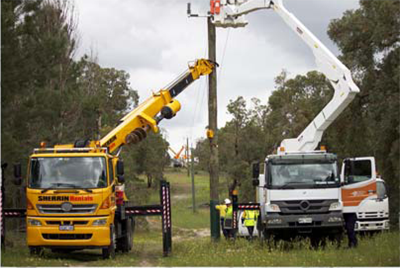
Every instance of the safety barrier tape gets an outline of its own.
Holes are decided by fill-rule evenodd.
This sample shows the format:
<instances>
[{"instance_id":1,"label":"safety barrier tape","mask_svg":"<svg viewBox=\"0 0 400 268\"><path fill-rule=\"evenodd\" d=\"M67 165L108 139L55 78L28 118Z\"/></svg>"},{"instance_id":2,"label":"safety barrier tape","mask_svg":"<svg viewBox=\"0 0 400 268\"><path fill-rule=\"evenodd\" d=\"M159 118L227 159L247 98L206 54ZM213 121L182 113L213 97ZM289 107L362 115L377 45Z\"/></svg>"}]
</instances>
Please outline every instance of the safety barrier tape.
<instances>
[{"instance_id":1,"label":"safety barrier tape","mask_svg":"<svg viewBox=\"0 0 400 268\"><path fill-rule=\"evenodd\" d=\"M162 188L162 198L163 214L163 220L164 232L167 232L167 209L166 194L167 190L166 192L166 188L164 185Z\"/></svg>"},{"instance_id":2,"label":"safety barrier tape","mask_svg":"<svg viewBox=\"0 0 400 268\"><path fill-rule=\"evenodd\" d=\"M260 206L258 205L240 205L239 203L238 208L239 209L259 209Z\"/></svg>"},{"instance_id":3,"label":"safety barrier tape","mask_svg":"<svg viewBox=\"0 0 400 268\"><path fill-rule=\"evenodd\" d=\"M18 211L16 210L13 211L13 209L4 209L4 217L25 217L26 213L25 209L18 209Z\"/></svg>"},{"instance_id":4,"label":"safety barrier tape","mask_svg":"<svg viewBox=\"0 0 400 268\"><path fill-rule=\"evenodd\" d=\"M170 205L169 191L166 191L166 195L167 207L167 227L170 228L171 228L171 220Z\"/></svg>"},{"instance_id":5,"label":"safety barrier tape","mask_svg":"<svg viewBox=\"0 0 400 268\"><path fill-rule=\"evenodd\" d=\"M161 213L161 210L157 209L155 210L126 210L125 213L128 214L157 214Z\"/></svg>"},{"instance_id":6,"label":"safety barrier tape","mask_svg":"<svg viewBox=\"0 0 400 268\"><path fill-rule=\"evenodd\" d=\"M2 191L0 191L0 223L1 237L5 236L4 235L3 224L3 204L2 195Z\"/></svg>"}]
</instances>

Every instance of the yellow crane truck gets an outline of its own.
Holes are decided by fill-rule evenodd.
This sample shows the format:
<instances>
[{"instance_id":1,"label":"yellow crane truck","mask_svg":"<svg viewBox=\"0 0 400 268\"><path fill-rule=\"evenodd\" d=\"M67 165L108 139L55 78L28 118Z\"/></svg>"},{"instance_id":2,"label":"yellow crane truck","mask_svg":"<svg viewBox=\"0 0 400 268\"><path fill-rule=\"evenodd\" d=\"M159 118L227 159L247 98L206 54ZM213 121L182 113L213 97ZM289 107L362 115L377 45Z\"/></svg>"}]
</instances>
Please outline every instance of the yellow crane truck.
<instances>
[{"instance_id":1,"label":"yellow crane truck","mask_svg":"<svg viewBox=\"0 0 400 268\"><path fill-rule=\"evenodd\" d=\"M200 59L189 65L189 69L168 86L155 93L133 110L123 117L117 127L100 140L91 141L89 140L77 141L73 144L57 145L48 149L43 142L39 148L35 149L29 159L26 194L27 202L26 218L27 226L27 243L32 254L41 254L44 248L50 248L54 251L68 251L91 248L97 248L102 249L102 254L104 258L114 257L117 250L126 252L132 249L134 224L134 218L118 212L124 210L125 196L123 191L124 179L124 172L123 163L119 156L123 145L137 143L144 139L149 131L159 132L158 123L164 118L169 119L175 116L180 109L180 103L174 98L193 82L201 76L210 74L217 64L208 60ZM21 165L16 165L15 174L21 174Z\"/></svg>"}]
</instances>

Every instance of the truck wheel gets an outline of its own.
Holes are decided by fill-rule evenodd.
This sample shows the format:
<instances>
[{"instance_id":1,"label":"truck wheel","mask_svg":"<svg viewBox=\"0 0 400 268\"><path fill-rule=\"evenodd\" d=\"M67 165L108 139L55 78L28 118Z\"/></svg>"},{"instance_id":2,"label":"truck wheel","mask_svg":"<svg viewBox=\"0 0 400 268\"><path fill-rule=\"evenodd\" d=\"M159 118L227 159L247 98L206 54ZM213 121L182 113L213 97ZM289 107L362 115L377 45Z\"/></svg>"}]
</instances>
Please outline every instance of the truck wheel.
<instances>
[{"instance_id":1,"label":"truck wheel","mask_svg":"<svg viewBox=\"0 0 400 268\"><path fill-rule=\"evenodd\" d=\"M114 258L115 258L116 244L116 236L115 229L114 225L111 225L110 230L110 244L109 246L102 249L102 253L103 259Z\"/></svg>"},{"instance_id":2,"label":"truck wheel","mask_svg":"<svg viewBox=\"0 0 400 268\"><path fill-rule=\"evenodd\" d=\"M129 218L124 221L125 236L121 237L119 243L120 247L119 247L122 251L123 252L128 252L132 249L133 239L133 231L132 224L133 220L130 218Z\"/></svg>"},{"instance_id":3,"label":"truck wheel","mask_svg":"<svg viewBox=\"0 0 400 268\"><path fill-rule=\"evenodd\" d=\"M326 246L326 241L327 237L321 234L314 234L310 237L310 241L312 248L316 249L320 248L324 249Z\"/></svg>"},{"instance_id":4,"label":"truck wheel","mask_svg":"<svg viewBox=\"0 0 400 268\"><path fill-rule=\"evenodd\" d=\"M133 246L133 238L135 226L135 222L133 218L129 218L128 225L128 227L130 230L129 247L129 251L132 250Z\"/></svg>"},{"instance_id":5,"label":"truck wheel","mask_svg":"<svg viewBox=\"0 0 400 268\"><path fill-rule=\"evenodd\" d=\"M272 248L275 246L275 238L273 234L264 226L260 227L263 229L259 230L259 236L260 242L268 247L268 251L271 252Z\"/></svg>"},{"instance_id":6,"label":"truck wheel","mask_svg":"<svg viewBox=\"0 0 400 268\"><path fill-rule=\"evenodd\" d=\"M337 233L329 235L329 240L336 244L336 248L340 248L342 239L343 238L343 234L344 233L340 232L338 233Z\"/></svg>"},{"instance_id":7,"label":"truck wheel","mask_svg":"<svg viewBox=\"0 0 400 268\"><path fill-rule=\"evenodd\" d=\"M44 251L42 247L34 246L29 246L29 249L30 255L42 256L44 255Z\"/></svg>"}]
</instances>

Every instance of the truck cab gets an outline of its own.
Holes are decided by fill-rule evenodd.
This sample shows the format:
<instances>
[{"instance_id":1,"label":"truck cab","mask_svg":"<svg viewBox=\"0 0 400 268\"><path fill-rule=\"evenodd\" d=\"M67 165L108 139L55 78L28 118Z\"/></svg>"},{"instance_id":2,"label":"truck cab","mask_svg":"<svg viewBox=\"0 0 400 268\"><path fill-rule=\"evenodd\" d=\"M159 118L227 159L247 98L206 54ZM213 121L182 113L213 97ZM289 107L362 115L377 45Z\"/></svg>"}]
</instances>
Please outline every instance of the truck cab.
<instances>
[{"instance_id":1,"label":"truck cab","mask_svg":"<svg viewBox=\"0 0 400 268\"><path fill-rule=\"evenodd\" d=\"M342 233L342 228L343 224L340 182L337 165L337 158L335 154L327 153L324 151L316 151L308 153L290 153L274 155L269 155L266 160L264 166L264 174L260 176L258 180L260 207L261 209L259 227L264 236L275 235L322 234L329 234L334 235Z\"/></svg>"},{"instance_id":2,"label":"truck cab","mask_svg":"<svg viewBox=\"0 0 400 268\"><path fill-rule=\"evenodd\" d=\"M104 258L114 254L118 243L122 249L128 250L132 245L133 219L122 219L116 216L117 207L115 194L117 183L115 172L118 159L114 156L107 153L107 148L48 148L46 149L35 149L34 153L30 156L26 191L27 195L27 243L32 253L38 253L44 248L50 248L54 250L73 250L89 248L102 248ZM126 245L120 244L125 237Z\"/></svg>"},{"instance_id":3,"label":"truck cab","mask_svg":"<svg viewBox=\"0 0 400 268\"><path fill-rule=\"evenodd\" d=\"M342 190L342 195L344 206L344 213L355 213L357 217L355 228L356 231L361 232L388 230L389 228L389 199L387 193L387 188L385 182L377 175L375 159L374 157L360 157L356 158L347 158L343 160L341 172L341 180L343 185Z\"/></svg>"}]
</instances>

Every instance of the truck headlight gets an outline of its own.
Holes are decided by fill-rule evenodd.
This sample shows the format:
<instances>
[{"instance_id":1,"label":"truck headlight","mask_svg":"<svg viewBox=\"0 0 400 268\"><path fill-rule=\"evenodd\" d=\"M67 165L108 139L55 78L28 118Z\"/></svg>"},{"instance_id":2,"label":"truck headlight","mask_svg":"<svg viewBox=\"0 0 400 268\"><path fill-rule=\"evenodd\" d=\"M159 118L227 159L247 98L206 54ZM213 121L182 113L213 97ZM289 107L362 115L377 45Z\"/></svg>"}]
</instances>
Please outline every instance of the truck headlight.
<instances>
[{"instance_id":1,"label":"truck headlight","mask_svg":"<svg viewBox=\"0 0 400 268\"><path fill-rule=\"evenodd\" d=\"M329 208L330 211L333 211L342 210L342 203L340 202L335 202L331 203L331 204Z\"/></svg>"},{"instance_id":2,"label":"truck headlight","mask_svg":"<svg viewBox=\"0 0 400 268\"><path fill-rule=\"evenodd\" d=\"M107 224L107 219L98 219L94 221L93 221L92 225L95 226L103 226Z\"/></svg>"},{"instance_id":3,"label":"truck headlight","mask_svg":"<svg viewBox=\"0 0 400 268\"><path fill-rule=\"evenodd\" d=\"M328 222L342 222L342 218L340 217L329 217Z\"/></svg>"},{"instance_id":4,"label":"truck headlight","mask_svg":"<svg viewBox=\"0 0 400 268\"><path fill-rule=\"evenodd\" d=\"M282 223L282 219L276 218L278 219L271 219L267 220L267 224L281 224Z\"/></svg>"},{"instance_id":5,"label":"truck headlight","mask_svg":"<svg viewBox=\"0 0 400 268\"><path fill-rule=\"evenodd\" d=\"M42 225L40 221L35 219L29 219L28 217L27 223L28 221L28 225L33 226L40 226Z\"/></svg>"},{"instance_id":6,"label":"truck headlight","mask_svg":"<svg viewBox=\"0 0 400 268\"><path fill-rule=\"evenodd\" d=\"M276 204L270 204L270 203L266 205L266 212L281 212L279 206Z\"/></svg>"},{"instance_id":7,"label":"truck headlight","mask_svg":"<svg viewBox=\"0 0 400 268\"><path fill-rule=\"evenodd\" d=\"M389 229L389 221L385 221L384 226L384 228Z\"/></svg>"}]
</instances>

